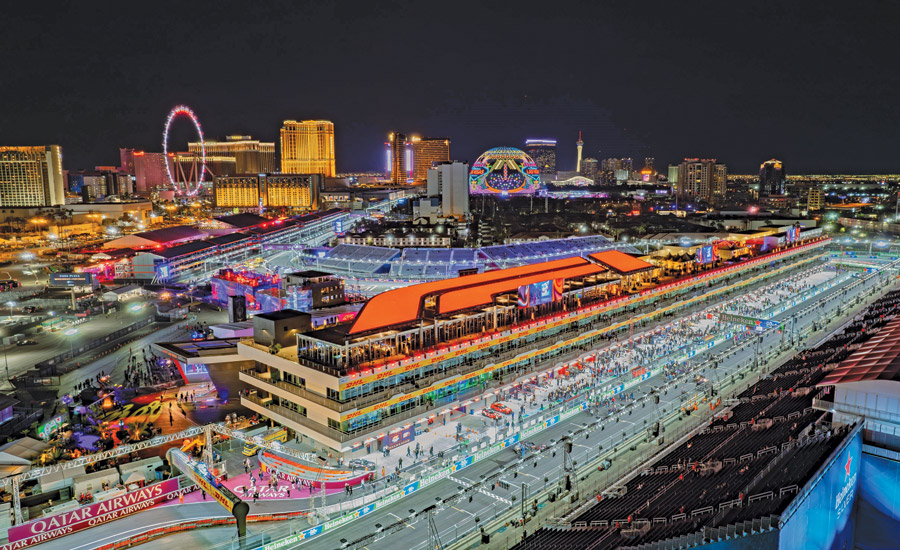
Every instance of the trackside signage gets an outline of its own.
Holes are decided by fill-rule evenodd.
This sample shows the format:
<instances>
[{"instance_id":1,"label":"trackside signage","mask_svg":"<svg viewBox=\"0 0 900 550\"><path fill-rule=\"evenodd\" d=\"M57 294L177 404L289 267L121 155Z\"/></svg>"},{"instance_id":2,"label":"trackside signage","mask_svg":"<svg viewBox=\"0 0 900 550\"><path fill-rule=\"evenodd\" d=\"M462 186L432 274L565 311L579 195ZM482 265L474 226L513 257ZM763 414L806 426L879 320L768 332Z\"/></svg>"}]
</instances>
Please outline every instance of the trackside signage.
<instances>
[{"instance_id":1,"label":"trackside signage","mask_svg":"<svg viewBox=\"0 0 900 550\"><path fill-rule=\"evenodd\" d=\"M45 542L92 527L106 523L149 508L166 499L170 494L178 492L178 479L169 479L126 494L121 496L59 514L38 519L10 528L8 532L9 544L0 546L0 550L13 550Z\"/></svg>"}]
</instances>

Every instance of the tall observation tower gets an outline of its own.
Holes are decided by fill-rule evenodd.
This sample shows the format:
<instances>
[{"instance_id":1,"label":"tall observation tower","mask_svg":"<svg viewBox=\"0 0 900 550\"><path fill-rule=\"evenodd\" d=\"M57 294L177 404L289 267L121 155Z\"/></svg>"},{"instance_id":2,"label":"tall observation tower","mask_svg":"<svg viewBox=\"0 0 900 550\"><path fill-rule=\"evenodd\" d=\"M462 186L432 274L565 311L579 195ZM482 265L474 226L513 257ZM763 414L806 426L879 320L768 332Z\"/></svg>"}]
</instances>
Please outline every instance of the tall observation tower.
<instances>
[{"instance_id":1,"label":"tall observation tower","mask_svg":"<svg viewBox=\"0 0 900 550\"><path fill-rule=\"evenodd\" d=\"M579 131L579 137L576 143L577 149L577 153L576 172L580 174L581 172L582 152L583 146L583 142L581 138L581 131Z\"/></svg>"}]
</instances>

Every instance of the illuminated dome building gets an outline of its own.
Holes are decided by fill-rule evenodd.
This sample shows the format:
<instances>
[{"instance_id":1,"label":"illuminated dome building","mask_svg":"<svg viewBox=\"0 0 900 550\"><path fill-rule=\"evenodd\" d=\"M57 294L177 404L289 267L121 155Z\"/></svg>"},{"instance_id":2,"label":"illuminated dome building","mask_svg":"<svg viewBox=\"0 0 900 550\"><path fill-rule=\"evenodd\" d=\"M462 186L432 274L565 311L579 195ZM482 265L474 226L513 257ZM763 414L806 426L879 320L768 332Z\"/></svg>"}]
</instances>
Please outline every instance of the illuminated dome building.
<instances>
[{"instance_id":1,"label":"illuminated dome building","mask_svg":"<svg viewBox=\"0 0 900 550\"><path fill-rule=\"evenodd\" d=\"M540 171L533 159L521 150L510 147L497 147L487 151L478 158L471 169L469 179L470 194L498 194L503 196L514 195L526 195L533 194L540 188Z\"/></svg>"}]
</instances>

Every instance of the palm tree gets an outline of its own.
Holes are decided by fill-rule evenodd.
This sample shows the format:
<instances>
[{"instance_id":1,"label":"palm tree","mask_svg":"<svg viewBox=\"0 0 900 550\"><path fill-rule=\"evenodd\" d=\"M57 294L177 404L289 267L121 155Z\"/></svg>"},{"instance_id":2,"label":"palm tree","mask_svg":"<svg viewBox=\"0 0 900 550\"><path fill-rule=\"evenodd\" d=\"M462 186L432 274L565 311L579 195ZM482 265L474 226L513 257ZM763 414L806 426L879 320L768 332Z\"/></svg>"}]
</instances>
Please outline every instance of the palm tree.
<instances>
[{"instance_id":1,"label":"palm tree","mask_svg":"<svg viewBox=\"0 0 900 550\"><path fill-rule=\"evenodd\" d=\"M55 446L49 449L43 454L41 455L40 460L42 464L47 465L55 464L64 458L65 452L61 447Z\"/></svg>"}]
</instances>

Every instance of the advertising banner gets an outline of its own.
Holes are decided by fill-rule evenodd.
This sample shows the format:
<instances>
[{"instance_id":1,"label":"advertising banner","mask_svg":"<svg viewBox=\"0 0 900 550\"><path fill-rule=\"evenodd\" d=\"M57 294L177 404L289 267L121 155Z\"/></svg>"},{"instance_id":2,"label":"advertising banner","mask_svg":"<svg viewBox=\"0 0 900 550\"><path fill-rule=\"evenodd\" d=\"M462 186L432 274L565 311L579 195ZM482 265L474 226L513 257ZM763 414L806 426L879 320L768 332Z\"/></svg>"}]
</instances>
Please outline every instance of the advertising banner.
<instances>
[{"instance_id":1,"label":"advertising banner","mask_svg":"<svg viewBox=\"0 0 900 550\"><path fill-rule=\"evenodd\" d=\"M528 307L540 305L560 300L562 298L562 294L564 279L555 279L526 285L518 286L518 303L519 307Z\"/></svg>"},{"instance_id":2,"label":"advertising banner","mask_svg":"<svg viewBox=\"0 0 900 550\"><path fill-rule=\"evenodd\" d=\"M700 247L696 250L696 262L699 264L706 264L715 262L716 258L715 247L712 245L708 245Z\"/></svg>"},{"instance_id":3,"label":"advertising banner","mask_svg":"<svg viewBox=\"0 0 900 550\"><path fill-rule=\"evenodd\" d=\"M68 422L68 413L66 413L54 417L37 428L36 433L40 439L47 440L57 432L64 425Z\"/></svg>"},{"instance_id":4,"label":"advertising banner","mask_svg":"<svg viewBox=\"0 0 900 550\"><path fill-rule=\"evenodd\" d=\"M18 526L11 527L8 532L10 544L1 546L1 550L12 550L44 542L82 530L109 522L149 508L166 499L169 494L178 493L178 479L169 479L125 494L121 496L58 514L37 519Z\"/></svg>"},{"instance_id":5,"label":"advertising banner","mask_svg":"<svg viewBox=\"0 0 900 550\"><path fill-rule=\"evenodd\" d=\"M793 243L797 241L799 232L799 229L795 227L788 227L786 234L786 243Z\"/></svg>"},{"instance_id":6,"label":"advertising banner","mask_svg":"<svg viewBox=\"0 0 900 550\"><path fill-rule=\"evenodd\" d=\"M54 273L50 275L50 287L72 287L93 286L93 274L89 273Z\"/></svg>"},{"instance_id":7,"label":"advertising banner","mask_svg":"<svg viewBox=\"0 0 900 550\"><path fill-rule=\"evenodd\" d=\"M405 428L395 433L389 434L384 437L380 440L381 449L393 449L397 447L408 443L414 440L415 436L415 426L410 426L409 428Z\"/></svg>"},{"instance_id":8,"label":"advertising banner","mask_svg":"<svg viewBox=\"0 0 900 550\"><path fill-rule=\"evenodd\" d=\"M167 457L172 465L177 468L190 479L198 484L205 492L211 496L228 511L233 513L238 504L243 501L235 495L216 478L208 469L205 463L193 460L180 450L170 449L167 453Z\"/></svg>"}]
</instances>

